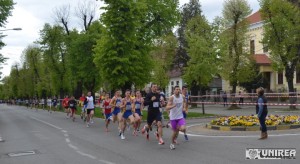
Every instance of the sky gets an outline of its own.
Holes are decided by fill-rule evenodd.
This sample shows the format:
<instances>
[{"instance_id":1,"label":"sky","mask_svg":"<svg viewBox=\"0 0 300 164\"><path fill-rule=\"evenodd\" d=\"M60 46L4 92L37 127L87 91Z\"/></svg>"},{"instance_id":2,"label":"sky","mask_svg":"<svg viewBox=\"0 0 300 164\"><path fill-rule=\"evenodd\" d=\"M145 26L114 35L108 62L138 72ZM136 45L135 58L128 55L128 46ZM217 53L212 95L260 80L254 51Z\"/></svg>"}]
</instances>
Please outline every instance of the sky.
<instances>
[{"instance_id":1,"label":"sky","mask_svg":"<svg viewBox=\"0 0 300 164\"><path fill-rule=\"evenodd\" d=\"M74 17L69 21L72 28L79 27L79 20L75 18L75 13L74 9L83 1L90 1L88 0L23 0L13 0L16 4L11 17L8 18L8 22L5 28L1 28L0 30L6 29L17 28L22 28L22 31L2 31L3 35L7 35L2 41L7 45L0 50L0 51L4 57L9 58L4 65L0 65L4 68L0 70L3 74L2 76L8 76L10 73L11 66L16 63L20 63L20 58L23 51L28 45L33 44L33 42L39 39L39 32L43 27L45 23L55 24L54 10L64 5L70 5L72 11L70 17ZM225 0L200 0L201 5L203 13L209 21L212 21L215 16L221 16L222 10L222 5ZM258 0L248 0L248 1L254 13L259 9L259 5ZM189 0L180 0L180 7L184 4L189 2ZM95 2L97 6L101 7L103 4L102 2L93 0L92 2L96 1ZM97 10L96 15L99 19L101 11Z\"/></svg>"}]
</instances>

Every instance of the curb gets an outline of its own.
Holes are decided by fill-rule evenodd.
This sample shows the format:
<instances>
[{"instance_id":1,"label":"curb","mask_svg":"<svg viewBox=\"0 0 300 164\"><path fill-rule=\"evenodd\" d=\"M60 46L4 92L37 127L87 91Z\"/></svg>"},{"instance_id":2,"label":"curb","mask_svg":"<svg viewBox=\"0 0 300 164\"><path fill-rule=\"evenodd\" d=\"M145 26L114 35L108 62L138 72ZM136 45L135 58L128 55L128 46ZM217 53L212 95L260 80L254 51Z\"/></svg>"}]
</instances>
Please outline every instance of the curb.
<instances>
[{"instance_id":1,"label":"curb","mask_svg":"<svg viewBox=\"0 0 300 164\"><path fill-rule=\"evenodd\" d=\"M260 131L260 126L247 126L249 127L243 126L222 126L206 124L206 126L205 127L209 129L223 131ZM290 125L283 125L271 126L267 126L267 129L270 130L284 130L295 129L300 128L300 124L294 124Z\"/></svg>"}]
</instances>

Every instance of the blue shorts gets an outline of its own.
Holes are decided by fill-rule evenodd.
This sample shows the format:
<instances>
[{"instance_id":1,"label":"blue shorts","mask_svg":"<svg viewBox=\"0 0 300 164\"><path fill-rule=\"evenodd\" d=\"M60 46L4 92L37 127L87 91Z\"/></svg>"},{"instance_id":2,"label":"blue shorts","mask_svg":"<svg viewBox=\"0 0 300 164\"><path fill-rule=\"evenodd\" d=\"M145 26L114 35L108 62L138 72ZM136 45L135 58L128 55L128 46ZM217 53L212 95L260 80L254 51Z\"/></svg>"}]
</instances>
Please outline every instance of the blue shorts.
<instances>
[{"instance_id":1,"label":"blue shorts","mask_svg":"<svg viewBox=\"0 0 300 164\"><path fill-rule=\"evenodd\" d=\"M115 108L112 113L114 115L118 115L119 112L120 114L120 108Z\"/></svg>"},{"instance_id":2,"label":"blue shorts","mask_svg":"<svg viewBox=\"0 0 300 164\"><path fill-rule=\"evenodd\" d=\"M105 120L111 120L112 118L112 113L108 113L110 114L105 114Z\"/></svg>"},{"instance_id":3,"label":"blue shorts","mask_svg":"<svg viewBox=\"0 0 300 164\"><path fill-rule=\"evenodd\" d=\"M140 116L142 116L141 110L140 109L136 109L135 112L136 113Z\"/></svg>"},{"instance_id":4,"label":"blue shorts","mask_svg":"<svg viewBox=\"0 0 300 164\"><path fill-rule=\"evenodd\" d=\"M183 110L183 116L185 120L187 117L186 111L185 113Z\"/></svg>"},{"instance_id":5,"label":"blue shorts","mask_svg":"<svg viewBox=\"0 0 300 164\"><path fill-rule=\"evenodd\" d=\"M125 111L123 115L123 118L128 119L129 116L132 115L132 111L130 110L126 111Z\"/></svg>"}]
</instances>

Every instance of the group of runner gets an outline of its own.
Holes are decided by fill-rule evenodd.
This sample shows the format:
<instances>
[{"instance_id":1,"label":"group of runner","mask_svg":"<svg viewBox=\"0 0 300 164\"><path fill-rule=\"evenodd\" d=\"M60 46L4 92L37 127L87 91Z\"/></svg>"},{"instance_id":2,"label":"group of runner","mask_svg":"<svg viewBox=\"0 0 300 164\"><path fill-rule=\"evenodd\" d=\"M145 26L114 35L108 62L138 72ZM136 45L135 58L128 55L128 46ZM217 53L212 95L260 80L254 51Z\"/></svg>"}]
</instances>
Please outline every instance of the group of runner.
<instances>
[{"instance_id":1,"label":"group of runner","mask_svg":"<svg viewBox=\"0 0 300 164\"><path fill-rule=\"evenodd\" d=\"M117 90L112 98L109 97L111 96L107 93L101 97L99 102L101 105L102 111L105 118L105 131L109 132L109 124L117 122L118 124L119 136L123 141L125 138L125 129L128 128L133 127L133 135L137 136L140 131L142 117L142 111L146 105L148 106L147 123L141 130L142 134L145 135L147 140L149 140L149 134L155 126L156 128L155 134L159 145L164 145L163 137L163 108L165 108L169 116L170 123L169 121L165 127L171 127L173 132L170 147L170 149L175 149L175 145L177 144L177 138L180 131L184 133L185 140L189 140L186 134L186 124L185 120L188 110L188 105L187 103L188 99L187 88L183 86L182 90L177 86L174 87L174 93L167 102L164 96L160 92L156 84L151 84L151 90L144 99L140 91L136 91L134 95L130 90L125 90L125 97L121 98L121 91ZM83 93L78 104L81 108L81 118L86 122L86 126L88 127L93 123L93 119L95 107L93 97L89 91L86 97ZM73 96L69 99L67 95L62 102L68 117L75 121L75 112L77 103Z\"/></svg>"}]
</instances>

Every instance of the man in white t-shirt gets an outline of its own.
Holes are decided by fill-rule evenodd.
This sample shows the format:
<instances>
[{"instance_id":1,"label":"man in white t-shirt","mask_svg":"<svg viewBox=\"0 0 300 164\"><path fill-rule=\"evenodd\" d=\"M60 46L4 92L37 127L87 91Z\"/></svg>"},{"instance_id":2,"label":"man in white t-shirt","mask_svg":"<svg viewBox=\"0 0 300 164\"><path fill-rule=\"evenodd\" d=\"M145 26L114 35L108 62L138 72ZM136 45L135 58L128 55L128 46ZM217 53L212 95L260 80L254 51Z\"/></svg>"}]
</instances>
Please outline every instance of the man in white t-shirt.
<instances>
[{"instance_id":1,"label":"man in white t-shirt","mask_svg":"<svg viewBox=\"0 0 300 164\"><path fill-rule=\"evenodd\" d=\"M89 127L90 123L93 123L92 120L94 113L94 108L95 108L94 104L94 100L92 94L91 96L91 92L88 92L86 99L87 103L86 107L87 111L87 118L86 123L87 121L87 127Z\"/></svg>"},{"instance_id":2,"label":"man in white t-shirt","mask_svg":"<svg viewBox=\"0 0 300 164\"><path fill-rule=\"evenodd\" d=\"M179 86L175 86L174 91L174 95L172 95L169 99L166 109L170 111L170 114L169 114L171 126L173 131L171 144L170 145L170 149L175 149L176 139L176 138L178 135L179 131L184 132L185 134L186 128L186 123L183 114L184 108L186 107L185 103L186 103L185 97L181 94L180 95L180 90Z\"/></svg>"}]
</instances>

